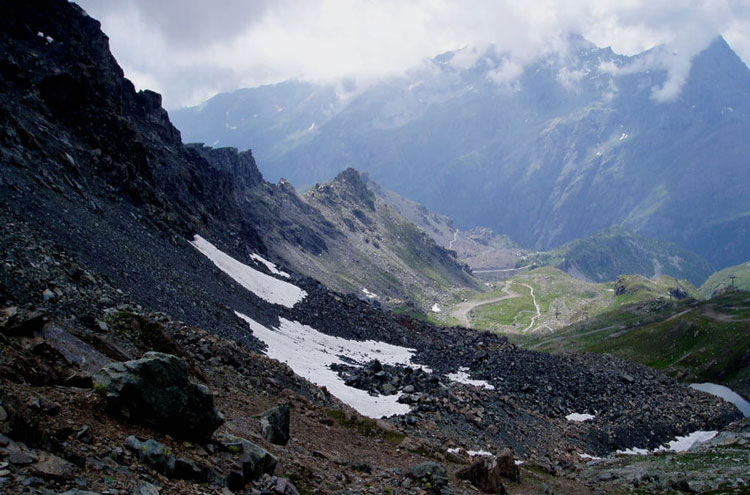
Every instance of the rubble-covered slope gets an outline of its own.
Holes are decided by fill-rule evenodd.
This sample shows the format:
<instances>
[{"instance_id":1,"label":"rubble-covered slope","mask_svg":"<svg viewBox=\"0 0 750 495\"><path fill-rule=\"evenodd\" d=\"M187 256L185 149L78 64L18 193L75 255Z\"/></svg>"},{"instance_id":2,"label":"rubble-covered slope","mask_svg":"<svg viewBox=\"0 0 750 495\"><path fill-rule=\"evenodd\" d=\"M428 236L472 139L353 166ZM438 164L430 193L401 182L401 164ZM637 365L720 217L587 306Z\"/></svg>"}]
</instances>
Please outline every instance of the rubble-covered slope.
<instances>
[{"instance_id":1,"label":"rubble-covered slope","mask_svg":"<svg viewBox=\"0 0 750 495\"><path fill-rule=\"evenodd\" d=\"M7 35L0 40L0 263L0 488L9 493L119 492L248 493L393 493L436 492L470 493L475 489L455 476L467 458L445 451L449 447L498 452L511 445L517 457L552 472L577 461L575 453L605 453L618 448L654 446L697 429L716 429L739 417L739 411L722 401L685 387L650 369L613 358L587 355L552 356L519 350L497 335L433 326L382 311L355 296L336 294L314 280L290 273L270 262L267 227L278 237L298 235L301 244L314 245L315 230L273 221L274 208L250 210L246 199L250 193L296 198L262 181L248 154L183 146L154 93L136 93L112 58L98 23L64 0L0 3L0 26ZM225 420L209 441L182 438L178 429L170 435L112 407L109 390L92 376L106 362L133 362L149 349L181 357L193 381L206 384ZM339 399L307 367L313 352L297 354L295 359L269 354L296 346L339 357L367 344L401 349L410 359L369 376L378 353L348 356L340 373L358 375L359 389L345 377ZM408 412L381 422L366 418L338 400L363 388L373 391L359 396L397 403ZM259 412L284 403L291 405L292 438L285 447L267 441ZM507 485L520 494L539 492L542 481L530 469L521 484ZM427 468L414 466L428 458L445 463L447 476L424 478ZM560 493L590 493L573 480L545 480ZM258 460L256 447L276 456L274 476L269 462ZM572 413L590 413L594 420L574 424L565 417ZM339 349L329 350L305 335L339 343ZM371 383L385 378L392 384L389 390ZM302 203L293 208L300 214L310 207Z\"/></svg>"}]
</instances>

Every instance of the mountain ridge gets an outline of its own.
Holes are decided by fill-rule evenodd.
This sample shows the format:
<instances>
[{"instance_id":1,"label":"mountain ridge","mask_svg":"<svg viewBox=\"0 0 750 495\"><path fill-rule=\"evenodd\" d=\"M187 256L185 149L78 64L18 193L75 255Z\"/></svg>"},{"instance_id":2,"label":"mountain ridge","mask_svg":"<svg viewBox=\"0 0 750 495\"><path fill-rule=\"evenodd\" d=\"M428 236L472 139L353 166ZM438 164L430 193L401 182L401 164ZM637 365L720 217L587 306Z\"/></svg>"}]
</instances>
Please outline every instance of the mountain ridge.
<instances>
[{"instance_id":1,"label":"mountain ridge","mask_svg":"<svg viewBox=\"0 0 750 495\"><path fill-rule=\"evenodd\" d=\"M509 236L530 249L548 249L618 224L647 236L670 241L701 254L718 267L742 262L750 241L745 213L750 207L742 189L749 181L742 157L747 153L742 140L750 115L750 71L720 37L694 59L690 73L677 99L658 104L652 91L666 82L663 70L638 71L631 68L655 58L654 51L628 58L580 41L565 56L548 58L525 70L515 85L495 83L490 77L505 66L502 55L491 51L471 67L454 67L447 55L431 61L432 68L413 71L402 78L392 79L351 98L346 105L319 118L298 121L297 130L306 132L304 143L280 153L272 150L276 143L239 129L222 133L221 138L252 147L263 155L264 170L271 176L280 173L297 184L311 184L350 166L369 174L378 183L454 219L462 229L482 225ZM189 139L199 138L185 122L191 110L179 110L172 114ZM224 97L226 106L241 114L243 106ZM295 122L293 107L276 112Z\"/></svg>"}]
</instances>

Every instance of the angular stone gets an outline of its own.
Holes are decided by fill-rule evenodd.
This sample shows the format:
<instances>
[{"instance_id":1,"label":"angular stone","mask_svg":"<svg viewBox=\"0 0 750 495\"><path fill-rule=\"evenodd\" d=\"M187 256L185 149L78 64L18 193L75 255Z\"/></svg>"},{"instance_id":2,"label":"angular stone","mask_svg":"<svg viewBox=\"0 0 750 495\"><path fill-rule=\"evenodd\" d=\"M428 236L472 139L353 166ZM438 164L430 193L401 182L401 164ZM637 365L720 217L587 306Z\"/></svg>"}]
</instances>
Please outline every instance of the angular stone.
<instances>
[{"instance_id":1,"label":"angular stone","mask_svg":"<svg viewBox=\"0 0 750 495\"><path fill-rule=\"evenodd\" d=\"M18 450L11 450L9 454L8 460L11 464L18 465L26 465L33 464L35 460L31 455L25 452Z\"/></svg>"},{"instance_id":2,"label":"angular stone","mask_svg":"<svg viewBox=\"0 0 750 495\"><path fill-rule=\"evenodd\" d=\"M483 457L468 466L460 470L456 473L456 478L468 480L474 486L487 493L498 494L506 494L507 490L502 481L499 467L496 459L492 457Z\"/></svg>"},{"instance_id":3,"label":"angular stone","mask_svg":"<svg viewBox=\"0 0 750 495\"><path fill-rule=\"evenodd\" d=\"M159 495L159 491L156 486L148 482L144 482L137 486L138 487L133 488L132 495Z\"/></svg>"},{"instance_id":4,"label":"angular stone","mask_svg":"<svg viewBox=\"0 0 750 495\"><path fill-rule=\"evenodd\" d=\"M156 440L150 439L143 441L134 436L131 436L126 439L126 447L133 451L142 462L157 472L164 474L171 471L175 461L175 457L170 449Z\"/></svg>"},{"instance_id":5,"label":"angular stone","mask_svg":"<svg viewBox=\"0 0 750 495\"><path fill-rule=\"evenodd\" d=\"M45 324L37 334L42 337L48 345L59 352L65 359L69 363L79 368L84 375L90 375L111 362L111 360L91 346L71 334L64 328L53 321Z\"/></svg>"},{"instance_id":6,"label":"angular stone","mask_svg":"<svg viewBox=\"0 0 750 495\"><path fill-rule=\"evenodd\" d=\"M438 462L428 461L412 466L407 473L408 478L412 480L422 488L426 490L430 493L442 495L451 495L453 492L448 483L448 476L445 467Z\"/></svg>"},{"instance_id":7,"label":"angular stone","mask_svg":"<svg viewBox=\"0 0 750 495\"><path fill-rule=\"evenodd\" d=\"M76 470L76 466L69 462L57 456L45 452L40 455L39 461L31 466L31 472L36 475L46 479L53 479L64 480L73 478Z\"/></svg>"},{"instance_id":8,"label":"angular stone","mask_svg":"<svg viewBox=\"0 0 750 495\"><path fill-rule=\"evenodd\" d=\"M290 434L289 428L290 426L290 409L288 405L282 405L273 408L263 413L261 417L261 423L262 433L265 439L272 443L279 445L285 445L289 442Z\"/></svg>"},{"instance_id":9,"label":"angular stone","mask_svg":"<svg viewBox=\"0 0 750 495\"><path fill-rule=\"evenodd\" d=\"M513 451L509 448L505 448L498 454L496 459L497 463L498 474L514 482L520 482L520 468L516 465Z\"/></svg>"},{"instance_id":10,"label":"angular stone","mask_svg":"<svg viewBox=\"0 0 750 495\"><path fill-rule=\"evenodd\" d=\"M244 454L239 458L239 463L242 468L243 477L246 482L257 480L264 474L272 475L275 470L278 461L274 456L264 449L257 445L246 440L243 444Z\"/></svg>"},{"instance_id":11,"label":"angular stone","mask_svg":"<svg viewBox=\"0 0 750 495\"><path fill-rule=\"evenodd\" d=\"M224 421L223 415L215 408L212 394L205 385L193 383L188 378L188 365L184 360L176 356L155 352L147 352L141 359L119 363L114 363L104 367L94 375L94 389L104 394L110 409L127 417L134 422L143 424L178 438L202 442L207 441L213 433Z\"/></svg>"}]
</instances>

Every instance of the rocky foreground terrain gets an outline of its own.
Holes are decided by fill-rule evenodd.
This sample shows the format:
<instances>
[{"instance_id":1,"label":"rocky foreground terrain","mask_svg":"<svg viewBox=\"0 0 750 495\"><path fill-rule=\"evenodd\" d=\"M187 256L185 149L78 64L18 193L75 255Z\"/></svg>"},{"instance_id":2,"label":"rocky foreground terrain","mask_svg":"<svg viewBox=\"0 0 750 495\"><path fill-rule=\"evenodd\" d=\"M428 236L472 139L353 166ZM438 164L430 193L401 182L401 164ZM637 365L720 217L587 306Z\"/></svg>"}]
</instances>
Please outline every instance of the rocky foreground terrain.
<instances>
[{"instance_id":1,"label":"rocky foreground terrain","mask_svg":"<svg viewBox=\"0 0 750 495\"><path fill-rule=\"evenodd\" d=\"M583 355L551 356L518 349L500 336L455 328L441 328L386 312L351 295L336 294L315 280L282 272L260 256L270 256L268 231L296 238L303 249L325 249L308 225L262 217L247 194L247 183L262 180L250 154L183 146L154 92L135 92L112 57L98 23L64 0L0 3L0 94L0 263L0 489L5 493L77 494L236 493L544 493L620 492L622 475L586 477L586 455L602 457L618 449L654 447L697 430L719 430L741 417L733 405L686 387L648 368L606 356ZM275 337L287 321L354 344L369 341L413 350L409 364L381 364L374 355L343 362L335 369L350 390L365 390L380 398L395 397L408 412L383 420L365 417L324 388L301 376L302 357L284 364L265 355L274 347L237 314L246 315ZM230 275L194 247L197 233L237 260L254 280L275 281L302 294L294 303L274 301L263 290L248 290L248 281ZM265 186L254 193L292 198ZM467 452L487 451L496 457L473 459ZM569 421L570 413L588 420Z\"/></svg>"}]
</instances>

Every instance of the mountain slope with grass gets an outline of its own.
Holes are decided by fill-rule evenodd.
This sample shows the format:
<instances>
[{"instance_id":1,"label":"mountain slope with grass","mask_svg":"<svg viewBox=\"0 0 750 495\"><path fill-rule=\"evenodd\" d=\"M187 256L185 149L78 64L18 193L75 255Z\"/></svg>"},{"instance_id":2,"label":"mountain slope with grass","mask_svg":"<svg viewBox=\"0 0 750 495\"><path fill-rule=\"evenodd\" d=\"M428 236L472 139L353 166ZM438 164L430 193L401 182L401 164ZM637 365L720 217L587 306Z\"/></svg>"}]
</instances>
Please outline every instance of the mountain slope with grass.
<instances>
[{"instance_id":1,"label":"mountain slope with grass","mask_svg":"<svg viewBox=\"0 0 750 495\"><path fill-rule=\"evenodd\" d=\"M649 278L667 275L680 279L687 279L695 285L701 285L713 271L712 266L704 258L673 243L643 237L621 227L617 227L600 232L591 236L573 241L549 252L529 255L522 264L555 266L579 278L596 282L614 281L618 276L628 274L640 274Z\"/></svg>"},{"instance_id":2,"label":"mountain slope with grass","mask_svg":"<svg viewBox=\"0 0 750 495\"><path fill-rule=\"evenodd\" d=\"M588 352L607 353L634 360L665 371L684 382L713 382L725 385L750 398L750 292L734 292L705 301L686 299L682 301L652 300L625 305L597 315L587 321L576 324L560 331L551 337L540 337L524 343L532 349L550 352Z\"/></svg>"},{"instance_id":3,"label":"mountain slope with grass","mask_svg":"<svg viewBox=\"0 0 750 495\"><path fill-rule=\"evenodd\" d=\"M746 262L739 265L733 266L719 271L711 275L703 284L700 288L701 294L705 297L709 297L722 291L732 287L746 291L750 291L750 262Z\"/></svg>"}]
</instances>

